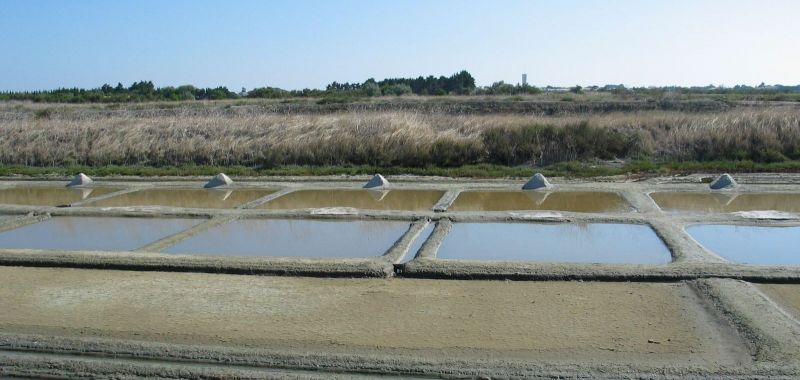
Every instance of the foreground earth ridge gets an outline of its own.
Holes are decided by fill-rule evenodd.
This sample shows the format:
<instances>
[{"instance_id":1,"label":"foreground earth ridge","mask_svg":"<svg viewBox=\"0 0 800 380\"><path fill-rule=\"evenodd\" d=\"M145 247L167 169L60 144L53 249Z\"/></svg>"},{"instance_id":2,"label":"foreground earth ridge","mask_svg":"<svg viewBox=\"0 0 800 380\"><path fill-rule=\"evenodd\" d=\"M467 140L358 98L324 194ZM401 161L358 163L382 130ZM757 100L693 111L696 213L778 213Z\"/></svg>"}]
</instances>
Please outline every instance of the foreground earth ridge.
<instances>
[{"instance_id":1,"label":"foreground earth ridge","mask_svg":"<svg viewBox=\"0 0 800 380\"><path fill-rule=\"evenodd\" d=\"M303 177L236 179L232 188L273 188L278 191L233 209L192 209L158 206L96 207L80 202L69 207L0 205L0 231L61 216L195 217L206 222L132 252L0 249L0 377L107 378L372 378L384 375L429 378L687 378L798 378L800 371L800 271L794 266L733 264L706 249L684 232L687 225L706 223L758 226L799 226L797 214L731 213L678 215L661 211L648 195L654 191L708 192L708 174L640 179L620 177L580 180L552 178L556 191L607 191L619 193L635 212L582 213L553 211L457 212L447 210L461 190L516 190L525 180L471 180L399 176L388 177L395 189L443 189L444 194L431 210L408 211L341 209L264 210L257 206L298 189L359 188L369 177ZM454 223L465 221L500 221L524 223L641 223L650 225L672 253L671 263L650 265L487 262L437 259L436 251ZM361 259L245 258L163 254L159 249L228 220L266 218L409 221L409 229L383 256ZM737 174L738 192L790 193L799 191L800 174ZM202 178L98 178L95 185L119 187L117 194L152 187L202 187ZM404 264L398 263L416 237L430 224L435 227L416 258ZM0 188L34 184L63 186L62 180L9 178L0 182Z\"/></svg>"}]
</instances>

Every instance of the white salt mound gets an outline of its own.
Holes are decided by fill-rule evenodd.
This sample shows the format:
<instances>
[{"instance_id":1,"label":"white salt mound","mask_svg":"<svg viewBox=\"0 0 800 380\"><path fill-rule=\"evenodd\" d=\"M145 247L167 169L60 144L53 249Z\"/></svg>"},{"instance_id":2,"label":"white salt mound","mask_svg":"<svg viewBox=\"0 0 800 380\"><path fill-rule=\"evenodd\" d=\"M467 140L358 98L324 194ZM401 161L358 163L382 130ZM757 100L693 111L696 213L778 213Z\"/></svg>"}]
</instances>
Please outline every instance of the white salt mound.
<instances>
[{"instance_id":1,"label":"white salt mound","mask_svg":"<svg viewBox=\"0 0 800 380\"><path fill-rule=\"evenodd\" d=\"M523 185L522 190L532 190L546 188L551 188L552 186L546 178L545 176L540 173L536 173L528 182Z\"/></svg>"},{"instance_id":2,"label":"white salt mound","mask_svg":"<svg viewBox=\"0 0 800 380\"><path fill-rule=\"evenodd\" d=\"M225 186L232 184L233 182L228 176L223 173L219 173L210 180L203 188L212 188L216 187Z\"/></svg>"},{"instance_id":3,"label":"white salt mound","mask_svg":"<svg viewBox=\"0 0 800 380\"><path fill-rule=\"evenodd\" d=\"M390 185L389 181L384 178L381 174L376 174L372 179L363 186L363 188L378 188L387 187Z\"/></svg>"},{"instance_id":4,"label":"white salt mound","mask_svg":"<svg viewBox=\"0 0 800 380\"><path fill-rule=\"evenodd\" d=\"M733 178L729 174L725 173L720 176L708 186L714 190L718 190L722 189L731 188L737 186L737 184Z\"/></svg>"},{"instance_id":5,"label":"white salt mound","mask_svg":"<svg viewBox=\"0 0 800 380\"><path fill-rule=\"evenodd\" d=\"M93 180L89 177L83 173L79 173L79 174L75 176L67 186L68 187L87 185L93 183Z\"/></svg>"}]
</instances>

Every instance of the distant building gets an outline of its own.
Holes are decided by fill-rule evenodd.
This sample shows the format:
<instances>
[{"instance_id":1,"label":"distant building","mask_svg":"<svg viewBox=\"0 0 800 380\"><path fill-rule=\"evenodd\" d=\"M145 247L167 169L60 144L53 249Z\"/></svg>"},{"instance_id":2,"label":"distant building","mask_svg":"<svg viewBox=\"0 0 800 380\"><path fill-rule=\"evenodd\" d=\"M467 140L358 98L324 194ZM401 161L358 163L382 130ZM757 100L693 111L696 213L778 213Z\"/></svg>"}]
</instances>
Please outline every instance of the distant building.
<instances>
[{"instance_id":1,"label":"distant building","mask_svg":"<svg viewBox=\"0 0 800 380\"><path fill-rule=\"evenodd\" d=\"M527 74L523 73L522 76L522 83L521 81L522 86L527 86Z\"/></svg>"},{"instance_id":2,"label":"distant building","mask_svg":"<svg viewBox=\"0 0 800 380\"><path fill-rule=\"evenodd\" d=\"M544 89L545 92L567 92L571 89L570 88L566 87L556 87L548 85Z\"/></svg>"}]
</instances>

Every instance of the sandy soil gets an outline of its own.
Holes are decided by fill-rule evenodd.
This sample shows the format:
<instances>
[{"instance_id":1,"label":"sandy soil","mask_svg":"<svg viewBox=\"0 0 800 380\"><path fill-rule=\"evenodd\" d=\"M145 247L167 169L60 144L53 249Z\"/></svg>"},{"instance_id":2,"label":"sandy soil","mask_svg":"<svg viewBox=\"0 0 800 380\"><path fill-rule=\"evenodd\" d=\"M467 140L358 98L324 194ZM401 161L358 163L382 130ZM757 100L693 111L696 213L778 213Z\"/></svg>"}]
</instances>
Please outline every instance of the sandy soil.
<instances>
[{"instance_id":1,"label":"sandy soil","mask_svg":"<svg viewBox=\"0 0 800 380\"><path fill-rule=\"evenodd\" d=\"M787 311L791 313L795 319L800 320L800 285L794 284L760 284L756 286L769 297L776 302Z\"/></svg>"},{"instance_id":2,"label":"sandy soil","mask_svg":"<svg viewBox=\"0 0 800 380\"><path fill-rule=\"evenodd\" d=\"M701 308L693 292L683 284L468 281L447 281L404 279L331 279L241 276L175 273L23 268L1 267L0 278L0 332L116 338L162 342L355 353L391 353L431 357L469 357L580 362L656 363L665 362L716 366L748 360L744 347Z\"/></svg>"}]
</instances>

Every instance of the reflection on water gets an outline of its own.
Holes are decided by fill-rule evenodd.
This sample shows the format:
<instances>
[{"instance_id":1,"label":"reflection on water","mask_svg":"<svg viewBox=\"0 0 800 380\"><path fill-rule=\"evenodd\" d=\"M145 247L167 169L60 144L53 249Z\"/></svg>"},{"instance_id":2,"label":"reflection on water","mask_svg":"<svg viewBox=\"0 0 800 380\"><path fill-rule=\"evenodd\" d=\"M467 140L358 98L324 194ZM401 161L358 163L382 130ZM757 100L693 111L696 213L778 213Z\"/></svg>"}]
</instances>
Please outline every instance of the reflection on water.
<instances>
[{"instance_id":1,"label":"reflection on water","mask_svg":"<svg viewBox=\"0 0 800 380\"><path fill-rule=\"evenodd\" d=\"M95 197L111 193L120 189L102 187L90 188L63 188L61 187L31 186L29 187L20 187L0 189L0 204L30 205L53 206L68 205L91 197Z\"/></svg>"},{"instance_id":2,"label":"reflection on water","mask_svg":"<svg viewBox=\"0 0 800 380\"><path fill-rule=\"evenodd\" d=\"M650 195L662 210L669 211L687 211L720 212L754 211L771 210L789 212L800 212L800 194L796 193L702 193L680 192L657 192Z\"/></svg>"},{"instance_id":3,"label":"reflection on water","mask_svg":"<svg viewBox=\"0 0 800 380\"><path fill-rule=\"evenodd\" d=\"M285 195L264 204L260 208L273 209L294 209L340 207L350 207L360 209L422 211L430 210L433 206L443 195L445 191L425 190L340 190L300 190Z\"/></svg>"},{"instance_id":4,"label":"reflection on water","mask_svg":"<svg viewBox=\"0 0 800 380\"><path fill-rule=\"evenodd\" d=\"M145 189L86 204L87 206L108 207L143 206L162 206L192 208L233 208L267 195L276 191L268 189L192 189Z\"/></svg>"},{"instance_id":5,"label":"reflection on water","mask_svg":"<svg viewBox=\"0 0 800 380\"><path fill-rule=\"evenodd\" d=\"M342 221L320 220L269 219L265 220L235 220L199 233L164 250L169 253L191 253L236 256L289 256L312 257L371 257L383 255L409 227L409 222L387 221Z\"/></svg>"},{"instance_id":6,"label":"reflection on water","mask_svg":"<svg viewBox=\"0 0 800 380\"><path fill-rule=\"evenodd\" d=\"M57 250L132 250L191 227L203 221L196 219L164 219L120 217L55 217L45 221L2 232L0 232L0 248L52 249Z\"/></svg>"},{"instance_id":7,"label":"reflection on water","mask_svg":"<svg viewBox=\"0 0 800 380\"><path fill-rule=\"evenodd\" d=\"M603 212L628 211L632 209L619 194L611 192L579 192L568 191L562 192L558 191L552 192L530 191L466 191L459 194L459 195L448 211L497 211L520 210L545 210L575 212Z\"/></svg>"},{"instance_id":8,"label":"reflection on water","mask_svg":"<svg viewBox=\"0 0 800 380\"><path fill-rule=\"evenodd\" d=\"M740 263L751 264L800 265L800 227L764 227L725 225L695 225L687 228L687 232L705 247L717 254L731 261Z\"/></svg>"},{"instance_id":9,"label":"reflection on water","mask_svg":"<svg viewBox=\"0 0 800 380\"><path fill-rule=\"evenodd\" d=\"M650 227L645 225L623 224L542 224L516 223L456 223L443 242L437 254L437 258L473 260L569 262L598 263L657 264L671 262L671 256L667 248Z\"/></svg>"}]
</instances>

